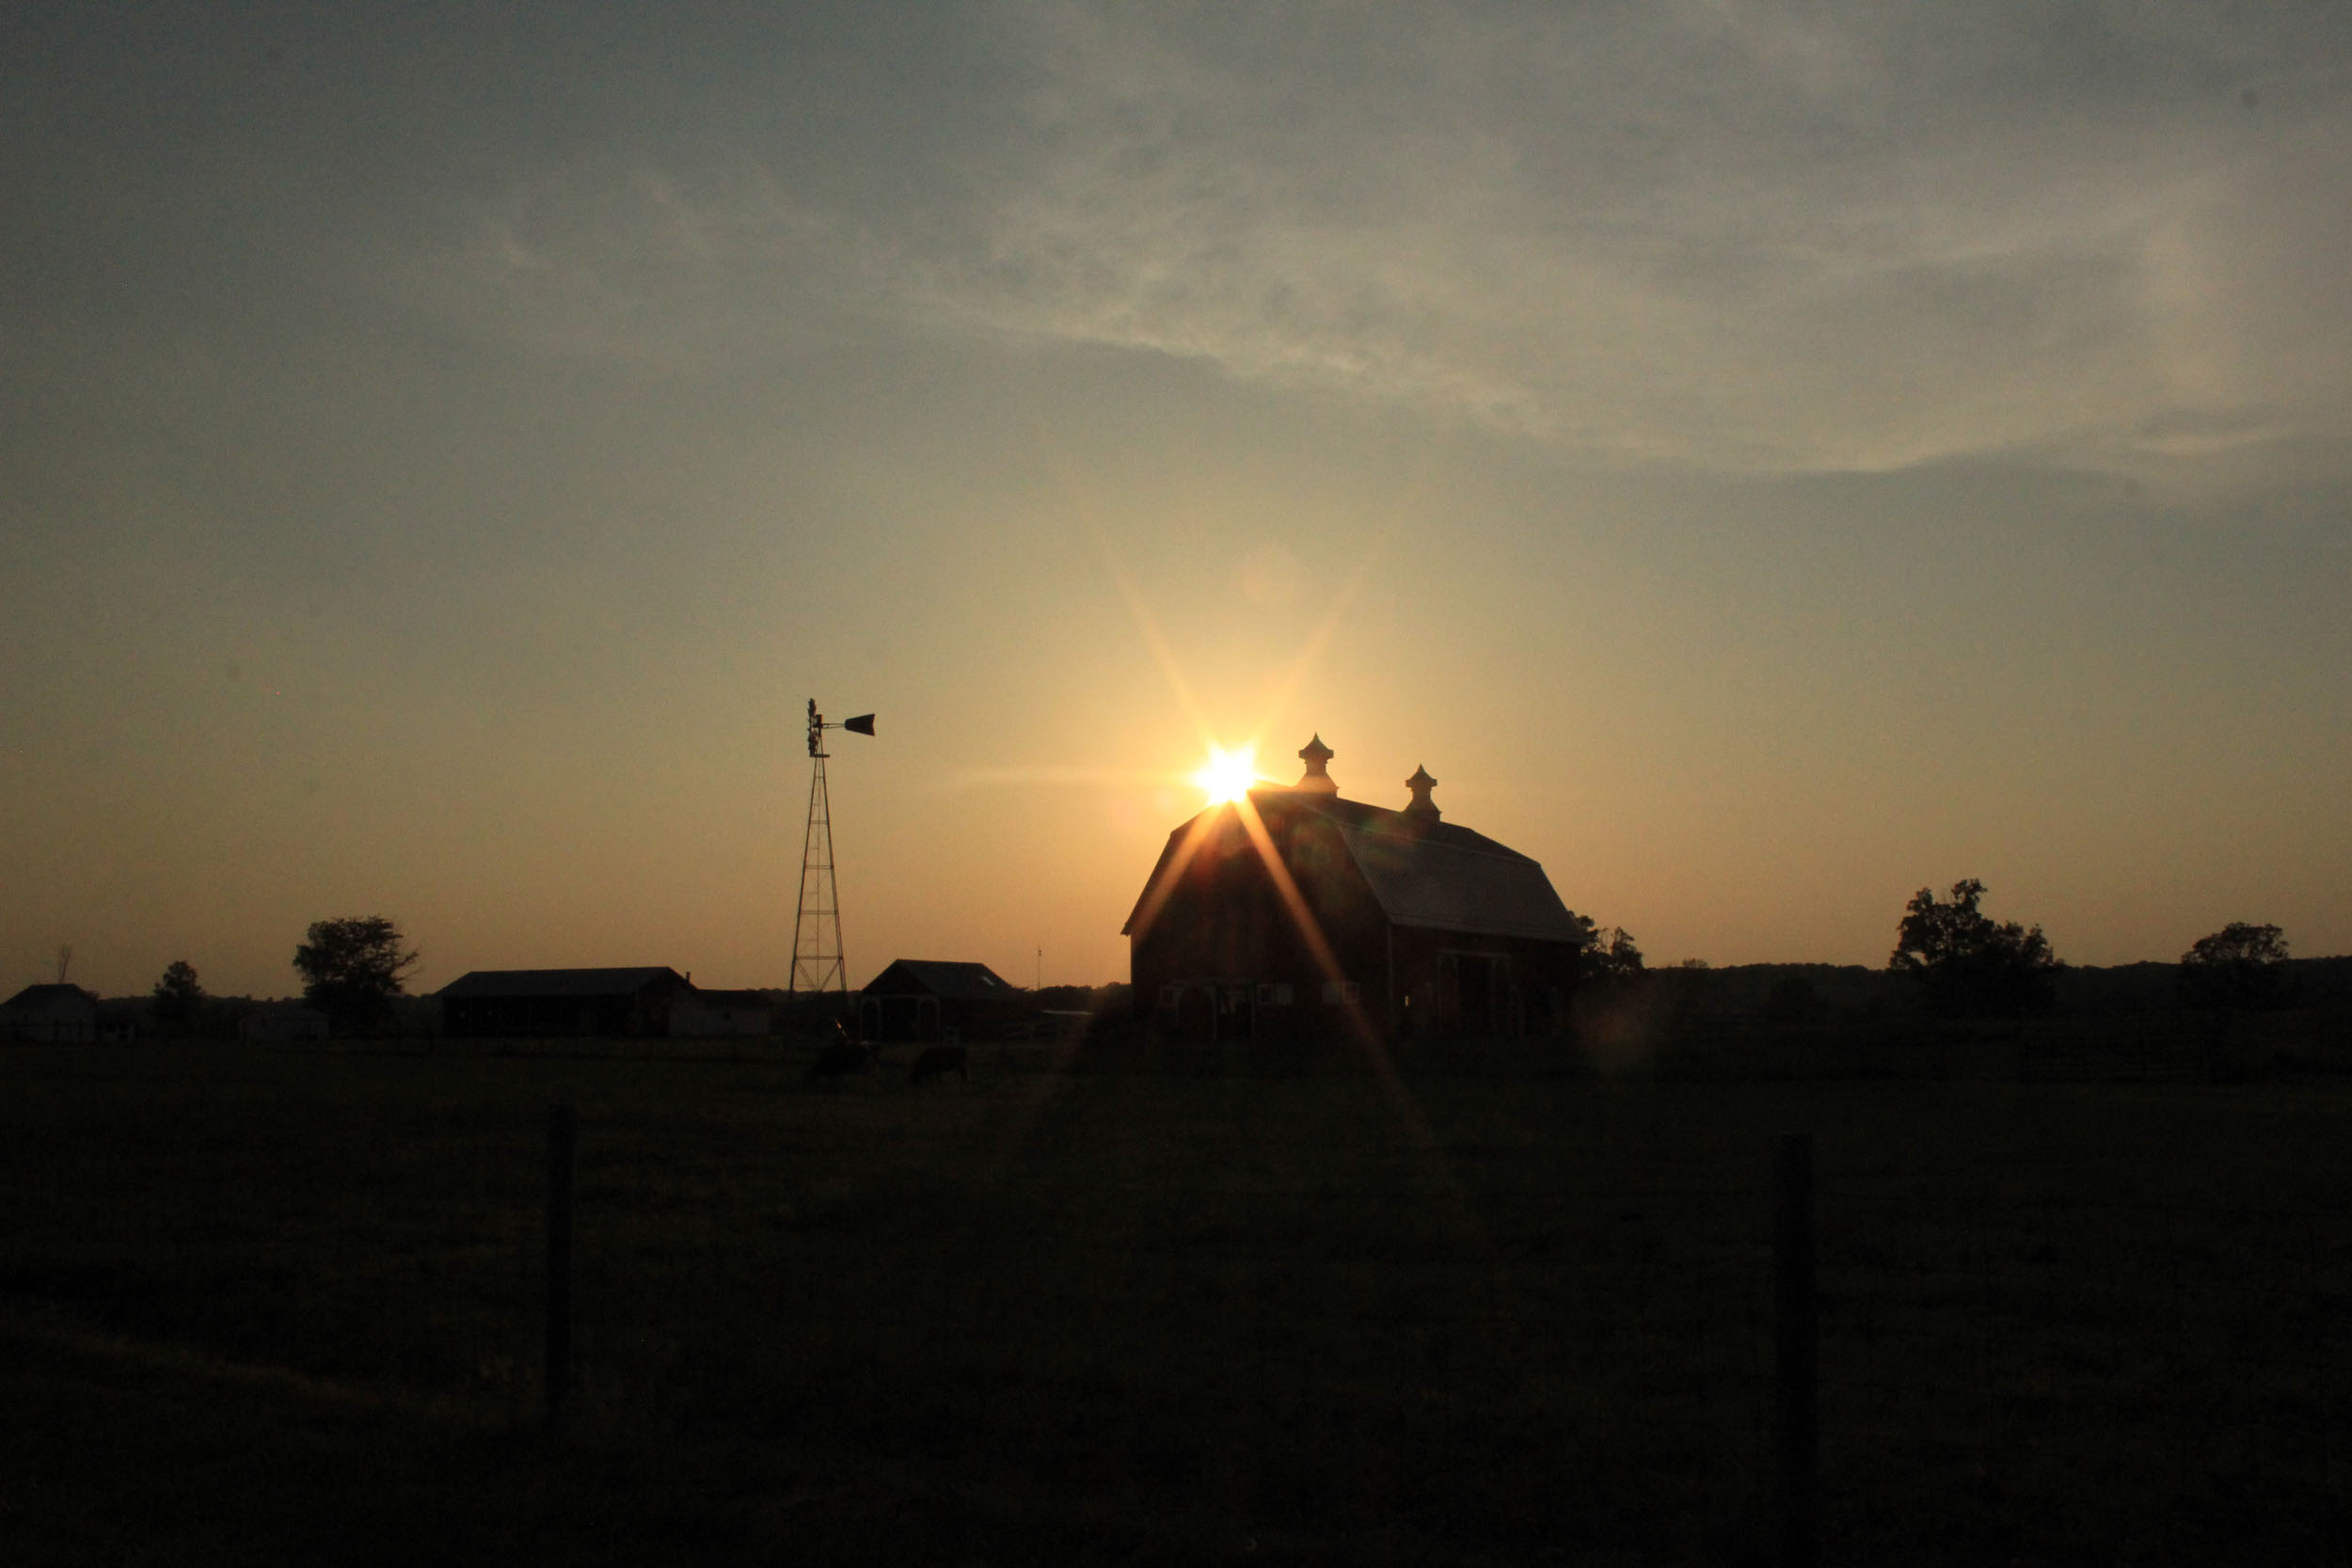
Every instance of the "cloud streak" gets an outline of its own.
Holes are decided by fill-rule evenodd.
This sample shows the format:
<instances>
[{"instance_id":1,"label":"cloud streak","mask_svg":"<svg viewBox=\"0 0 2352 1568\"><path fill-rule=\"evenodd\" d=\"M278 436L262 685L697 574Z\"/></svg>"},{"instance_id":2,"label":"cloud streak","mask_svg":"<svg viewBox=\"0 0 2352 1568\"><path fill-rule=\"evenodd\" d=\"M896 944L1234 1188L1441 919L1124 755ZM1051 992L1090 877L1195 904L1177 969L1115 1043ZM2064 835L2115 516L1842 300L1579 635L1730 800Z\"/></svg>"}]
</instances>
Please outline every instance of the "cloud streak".
<instances>
[{"instance_id":1,"label":"cloud streak","mask_svg":"<svg viewBox=\"0 0 2352 1568\"><path fill-rule=\"evenodd\" d=\"M2345 288L2341 191L2352 187L2352 100L2323 14L2223 28L2201 9L2017 11L1899 24L1872 8L1715 3L1674 7L1406 13L1372 6L1134 13L1065 6L1002 7L964 43L988 65L863 180L806 148L741 139L722 155L649 144L622 178L594 165L542 176L475 215L469 264L522 321L585 344L759 342L844 319L1182 356L1247 380L1328 389L1516 431L1605 462L1678 461L1734 470L1879 469L1994 452L2125 466L2199 458L2290 436L2343 441L2352 337L2330 304Z\"/></svg>"}]
</instances>

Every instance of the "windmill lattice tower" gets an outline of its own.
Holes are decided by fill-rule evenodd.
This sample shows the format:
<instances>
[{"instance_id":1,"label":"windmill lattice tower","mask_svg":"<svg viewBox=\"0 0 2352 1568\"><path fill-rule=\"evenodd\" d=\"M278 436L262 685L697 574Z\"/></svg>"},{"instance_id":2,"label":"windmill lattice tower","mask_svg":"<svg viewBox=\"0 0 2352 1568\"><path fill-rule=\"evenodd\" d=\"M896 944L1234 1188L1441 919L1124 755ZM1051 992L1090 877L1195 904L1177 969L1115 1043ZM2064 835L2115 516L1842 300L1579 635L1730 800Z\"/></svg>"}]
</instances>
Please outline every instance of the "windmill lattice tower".
<instances>
[{"instance_id":1,"label":"windmill lattice tower","mask_svg":"<svg viewBox=\"0 0 2352 1568\"><path fill-rule=\"evenodd\" d=\"M807 741L812 768L789 994L833 990L848 991L831 829L824 732L834 728L873 736L875 716L867 714L835 724L824 722L812 697L807 704Z\"/></svg>"}]
</instances>

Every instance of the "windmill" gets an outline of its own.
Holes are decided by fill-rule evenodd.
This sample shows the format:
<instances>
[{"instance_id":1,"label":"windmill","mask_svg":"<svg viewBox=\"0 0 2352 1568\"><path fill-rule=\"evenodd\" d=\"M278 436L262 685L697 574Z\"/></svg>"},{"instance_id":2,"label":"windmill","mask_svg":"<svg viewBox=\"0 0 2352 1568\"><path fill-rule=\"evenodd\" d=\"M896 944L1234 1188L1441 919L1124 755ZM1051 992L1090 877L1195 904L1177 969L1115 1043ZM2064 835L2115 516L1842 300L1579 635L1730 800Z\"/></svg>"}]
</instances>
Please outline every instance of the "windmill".
<instances>
[{"instance_id":1,"label":"windmill","mask_svg":"<svg viewBox=\"0 0 2352 1568\"><path fill-rule=\"evenodd\" d=\"M812 697L807 704L807 746L813 768L808 807L789 995L836 989L848 993L834 872L826 769L825 731L837 729L871 736L875 734L875 716L871 713L835 723L826 722Z\"/></svg>"}]
</instances>

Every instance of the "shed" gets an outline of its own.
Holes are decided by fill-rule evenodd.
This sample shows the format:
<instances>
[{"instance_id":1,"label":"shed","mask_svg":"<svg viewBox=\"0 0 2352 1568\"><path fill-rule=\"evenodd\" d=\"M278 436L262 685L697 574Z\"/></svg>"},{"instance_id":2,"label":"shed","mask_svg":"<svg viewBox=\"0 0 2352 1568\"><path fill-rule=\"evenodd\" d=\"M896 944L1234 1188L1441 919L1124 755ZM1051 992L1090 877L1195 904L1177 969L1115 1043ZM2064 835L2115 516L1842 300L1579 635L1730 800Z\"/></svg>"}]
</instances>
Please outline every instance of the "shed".
<instances>
[{"instance_id":1,"label":"shed","mask_svg":"<svg viewBox=\"0 0 2352 1568\"><path fill-rule=\"evenodd\" d=\"M0 1005L0 1037L21 1041L63 1042L86 1042L97 1039L100 998L75 984L32 984Z\"/></svg>"},{"instance_id":2,"label":"shed","mask_svg":"<svg viewBox=\"0 0 2352 1568\"><path fill-rule=\"evenodd\" d=\"M980 962L899 959L887 966L861 990L858 1013L860 1038L882 1043L942 1040L952 1030L958 1038L982 1037L1001 1030L1029 1011L1029 998Z\"/></svg>"},{"instance_id":3,"label":"shed","mask_svg":"<svg viewBox=\"0 0 2352 1568\"><path fill-rule=\"evenodd\" d=\"M453 1037L666 1035L673 1000L692 988L687 978L666 966L470 972L438 990L445 1031Z\"/></svg>"}]
</instances>

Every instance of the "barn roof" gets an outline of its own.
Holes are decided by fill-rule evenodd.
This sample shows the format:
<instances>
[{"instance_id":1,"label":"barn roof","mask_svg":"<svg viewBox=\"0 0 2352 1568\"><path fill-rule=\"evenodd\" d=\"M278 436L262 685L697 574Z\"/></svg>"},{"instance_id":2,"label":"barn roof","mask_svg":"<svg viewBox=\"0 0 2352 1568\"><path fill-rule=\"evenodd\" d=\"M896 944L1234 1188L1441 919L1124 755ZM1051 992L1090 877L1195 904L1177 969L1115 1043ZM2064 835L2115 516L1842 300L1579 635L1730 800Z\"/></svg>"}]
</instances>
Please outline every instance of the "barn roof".
<instances>
[{"instance_id":1,"label":"barn roof","mask_svg":"<svg viewBox=\"0 0 2352 1568\"><path fill-rule=\"evenodd\" d=\"M1250 800L1267 816L1306 810L1330 818L1385 916L1399 927L1528 938L1582 944L1590 939L1590 927L1564 905L1538 862L1471 830L1424 815L1392 810L1311 791L1272 788L1251 792ZM1136 907L1137 911L1192 823L1176 829Z\"/></svg>"},{"instance_id":2,"label":"barn roof","mask_svg":"<svg viewBox=\"0 0 2352 1568\"><path fill-rule=\"evenodd\" d=\"M678 989L691 989L684 977L666 966L648 967L489 971L470 972L444 987L437 994L443 999L486 997L606 997L633 996L657 983Z\"/></svg>"},{"instance_id":3,"label":"barn roof","mask_svg":"<svg viewBox=\"0 0 2352 1568\"><path fill-rule=\"evenodd\" d=\"M1563 903L1539 863L1469 830L1440 822L1429 832L1398 832L1375 819L1342 823L1342 834L1386 915L1398 926L1507 935L1581 943L1589 933ZM1404 814L1366 808L1383 817L1400 817Z\"/></svg>"},{"instance_id":4,"label":"barn roof","mask_svg":"<svg viewBox=\"0 0 2352 1568\"><path fill-rule=\"evenodd\" d=\"M898 959L888 966L863 989L873 992L895 972L915 989L945 1001L1006 1001L1018 997L1019 991L984 964L976 962Z\"/></svg>"}]
</instances>

